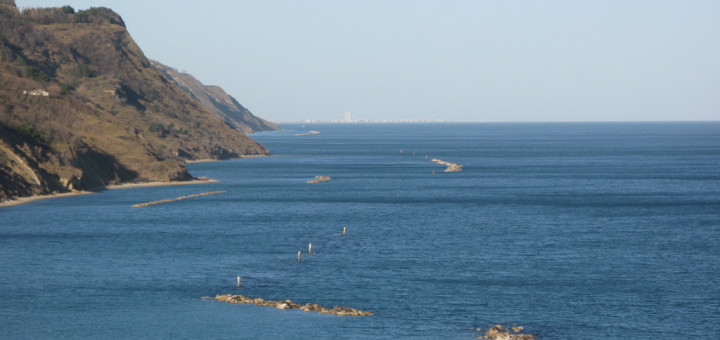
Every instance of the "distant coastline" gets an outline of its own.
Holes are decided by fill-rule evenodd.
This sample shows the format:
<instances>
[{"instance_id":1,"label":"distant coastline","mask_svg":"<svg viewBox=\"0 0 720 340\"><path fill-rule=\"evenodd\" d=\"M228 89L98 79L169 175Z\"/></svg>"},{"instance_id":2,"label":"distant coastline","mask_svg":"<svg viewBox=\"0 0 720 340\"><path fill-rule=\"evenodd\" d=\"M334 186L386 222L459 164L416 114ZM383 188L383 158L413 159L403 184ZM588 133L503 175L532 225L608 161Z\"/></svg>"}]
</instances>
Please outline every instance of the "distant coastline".
<instances>
[{"instance_id":1,"label":"distant coastline","mask_svg":"<svg viewBox=\"0 0 720 340\"><path fill-rule=\"evenodd\" d=\"M321 120L309 120L269 120L275 124L309 124L318 123L325 124L329 123L336 124L348 124L381 123L467 123L461 121L439 120L411 119L389 120Z\"/></svg>"},{"instance_id":2,"label":"distant coastline","mask_svg":"<svg viewBox=\"0 0 720 340\"><path fill-rule=\"evenodd\" d=\"M467 124L554 124L558 123L562 124L567 123L573 124L578 123L582 124L586 123L593 124L632 123L630 124L639 123L643 124L648 123L718 123L720 120L648 120L644 121L640 120L631 120L625 121L619 120L597 121L590 120L586 121L572 120L526 120L528 121L512 120L507 121L499 120L475 121L449 120L415 119L390 119L370 120L366 119L362 120L352 120L348 121L339 119L333 120L311 119L303 120L268 120L275 124L401 124L416 123L420 124L427 123Z\"/></svg>"}]
</instances>

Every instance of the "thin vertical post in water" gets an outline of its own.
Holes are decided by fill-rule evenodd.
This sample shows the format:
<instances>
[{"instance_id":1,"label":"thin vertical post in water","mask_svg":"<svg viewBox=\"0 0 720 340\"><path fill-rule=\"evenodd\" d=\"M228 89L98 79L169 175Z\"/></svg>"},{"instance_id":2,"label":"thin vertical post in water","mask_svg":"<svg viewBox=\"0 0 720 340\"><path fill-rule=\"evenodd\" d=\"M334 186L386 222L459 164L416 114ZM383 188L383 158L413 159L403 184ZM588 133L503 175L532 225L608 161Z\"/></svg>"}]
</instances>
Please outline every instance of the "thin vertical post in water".
<instances>
[{"instance_id":1,"label":"thin vertical post in water","mask_svg":"<svg viewBox=\"0 0 720 340\"><path fill-rule=\"evenodd\" d=\"M341 235L346 236L346 227L343 227L343 234Z\"/></svg>"},{"instance_id":2,"label":"thin vertical post in water","mask_svg":"<svg viewBox=\"0 0 720 340\"><path fill-rule=\"evenodd\" d=\"M237 288L241 288L241 276L237 276Z\"/></svg>"},{"instance_id":3,"label":"thin vertical post in water","mask_svg":"<svg viewBox=\"0 0 720 340\"><path fill-rule=\"evenodd\" d=\"M308 249L308 253L311 254L312 254L312 243L309 243Z\"/></svg>"},{"instance_id":4,"label":"thin vertical post in water","mask_svg":"<svg viewBox=\"0 0 720 340\"><path fill-rule=\"evenodd\" d=\"M298 251L298 262L301 262L301 251Z\"/></svg>"}]
</instances>

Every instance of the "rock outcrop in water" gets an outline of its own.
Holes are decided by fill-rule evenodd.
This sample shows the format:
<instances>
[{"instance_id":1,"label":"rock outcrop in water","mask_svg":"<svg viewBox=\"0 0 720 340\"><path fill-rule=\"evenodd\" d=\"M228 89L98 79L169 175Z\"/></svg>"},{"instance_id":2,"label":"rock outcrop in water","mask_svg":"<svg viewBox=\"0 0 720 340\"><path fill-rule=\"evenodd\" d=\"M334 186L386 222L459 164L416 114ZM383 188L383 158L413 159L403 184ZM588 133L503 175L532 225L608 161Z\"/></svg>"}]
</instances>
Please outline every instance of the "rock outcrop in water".
<instances>
[{"instance_id":1,"label":"rock outcrop in water","mask_svg":"<svg viewBox=\"0 0 720 340\"><path fill-rule=\"evenodd\" d=\"M511 329L504 328L501 324L497 324L489 329L483 336L478 335L474 336L479 339L500 340L537 340L532 334L526 333L522 333L524 328L520 326L516 326L509 328ZM477 329L478 333L482 331L481 329Z\"/></svg>"},{"instance_id":2,"label":"rock outcrop in water","mask_svg":"<svg viewBox=\"0 0 720 340\"><path fill-rule=\"evenodd\" d=\"M198 197L203 196L214 195L228 192L224 190L222 191L208 192L183 196L171 199L166 199L132 205L131 207L135 208L144 207L161 204L173 202L190 198Z\"/></svg>"},{"instance_id":3,"label":"rock outcrop in water","mask_svg":"<svg viewBox=\"0 0 720 340\"><path fill-rule=\"evenodd\" d=\"M328 176L315 176L315 179L311 180L308 180L307 183L318 183L332 180L332 178Z\"/></svg>"},{"instance_id":4,"label":"rock outcrop in water","mask_svg":"<svg viewBox=\"0 0 720 340\"><path fill-rule=\"evenodd\" d=\"M458 164L445 161L438 159L432 159L431 161L437 164L445 165L447 168L443 171L446 172L458 172L462 171L463 166Z\"/></svg>"},{"instance_id":5,"label":"rock outcrop in water","mask_svg":"<svg viewBox=\"0 0 720 340\"><path fill-rule=\"evenodd\" d=\"M215 296L214 300L236 304L254 304L258 306L273 307L283 310L288 309L299 309L308 312L317 312L323 314L328 314L342 316L370 316L375 315L371 312L358 310L353 308L336 306L332 308L328 308L315 304L309 303L302 305L294 303L290 300L265 300L261 298L252 298L241 295L223 294ZM214 299L207 297L203 299Z\"/></svg>"}]
</instances>

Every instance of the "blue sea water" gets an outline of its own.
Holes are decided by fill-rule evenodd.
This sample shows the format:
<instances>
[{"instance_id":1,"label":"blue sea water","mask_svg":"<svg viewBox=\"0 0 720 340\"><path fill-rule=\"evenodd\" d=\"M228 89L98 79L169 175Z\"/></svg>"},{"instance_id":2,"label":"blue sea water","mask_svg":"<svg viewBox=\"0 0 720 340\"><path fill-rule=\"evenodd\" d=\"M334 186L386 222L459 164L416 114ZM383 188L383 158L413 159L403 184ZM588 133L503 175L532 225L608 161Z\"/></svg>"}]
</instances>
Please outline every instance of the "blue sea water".
<instances>
[{"instance_id":1,"label":"blue sea water","mask_svg":"<svg viewBox=\"0 0 720 340\"><path fill-rule=\"evenodd\" d=\"M283 125L287 130L252 135L273 152L274 156L189 165L192 175L216 178L221 183L102 191L98 194L38 201L26 205L0 208L0 339L75 338L263 338L286 339L321 338L437 338L468 339L495 324L520 325L541 339L643 339L720 338L720 122L692 123L352 124ZM375 317L342 317L245 305L232 305L200 298L225 293L352 307L375 312ZM133 204L218 190L228 192L142 208L130 208ZM433 157L465 165L461 173L443 173L444 167L428 161ZM317 175L332 176L332 181L315 184L305 183ZM307 244L312 242L315 255L307 255ZM242 276L242 289L236 289L236 276ZM297 251L304 251L302 263L297 262ZM313 129L321 134L297 136Z\"/></svg>"}]
</instances>

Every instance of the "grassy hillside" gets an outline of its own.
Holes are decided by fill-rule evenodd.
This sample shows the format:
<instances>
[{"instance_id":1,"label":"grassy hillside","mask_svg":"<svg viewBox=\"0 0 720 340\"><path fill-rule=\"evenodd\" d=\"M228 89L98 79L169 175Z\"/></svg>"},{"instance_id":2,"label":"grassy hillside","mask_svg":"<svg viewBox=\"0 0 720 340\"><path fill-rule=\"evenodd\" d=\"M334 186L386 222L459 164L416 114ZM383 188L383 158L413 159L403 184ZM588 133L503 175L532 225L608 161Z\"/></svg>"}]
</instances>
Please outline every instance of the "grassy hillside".
<instances>
[{"instance_id":1,"label":"grassy hillside","mask_svg":"<svg viewBox=\"0 0 720 340\"><path fill-rule=\"evenodd\" d=\"M151 60L151 64L165 75L173 82L194 99L209 111L221 117L226 122L232 126L246 133L252 133L260 131L266 131L281 130L278 126L255 116L234 98L228 94L220 86L211 86L205 85L188 73L179 72L175 69L167 66L157 61Z\"/></svg>"},{"instance_id":2,"label":"grassy hillside","mask_svg":"<svg viewBox=\"0 0 720 340\"><path fill-rule=\"evenodd\" d=\"M128 181L185 180L191 178L184 165L185 160L234 158L244 155L266 155L267 150L206 109L153 67L129 35L120 16L105 7L76 12L70 7L26 10L20 13L11 1L0 1L0 200L15 196L88 189Z\"/></svg>"}]
</instances>

